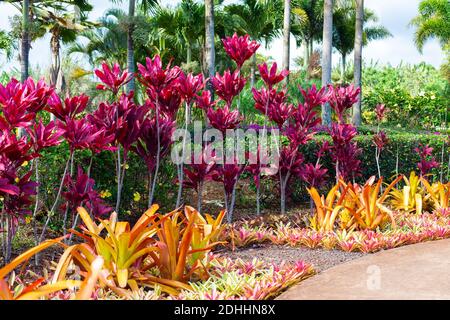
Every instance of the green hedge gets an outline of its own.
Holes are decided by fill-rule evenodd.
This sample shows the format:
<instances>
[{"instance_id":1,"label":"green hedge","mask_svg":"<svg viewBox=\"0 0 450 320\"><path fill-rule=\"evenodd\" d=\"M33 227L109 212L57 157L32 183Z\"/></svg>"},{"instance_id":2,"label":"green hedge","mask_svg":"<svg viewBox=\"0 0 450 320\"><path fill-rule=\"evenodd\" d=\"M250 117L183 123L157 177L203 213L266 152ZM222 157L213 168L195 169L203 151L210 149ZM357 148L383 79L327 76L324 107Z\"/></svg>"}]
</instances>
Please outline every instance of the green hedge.
<instances>
[{"instance_id":1,"label":"green hedge","mask_svg":"<svg viewBox=\"0 0 450 320\"><path fill-rule=\"evenodd\" d=\"M446 136L413 132L402 132L391 129L386 129L390 142L381 155L380 164L382 175L390 179L396 172L397 151L399 159L399 173L407 174L413 170L417 170L417 164L420 156L413 150L420 143L429 145L433 147L437 161L441 163L441 153L443 144ZM148 179L145 165L138 157L131 153L124 183L121 212L135 214L144 210L147 202L147 187ZM41 191L41 196L47 208L51 205L66 161L69 155L65 144L46 151L40 161L42 186ZM96 189L100 191L108 191L112 194L107 200L111 205L115 204L116 185L115 176L115 166L113 158L109 152L103 152L95 157L92 170L92 177L96 182ZM164 210L172 210L175 202L177 187L175 183L176 175L176 169L169 159L163 162L160 170L156 200ZM362 134L355 138L359 147L363 149L361 160L362 177L357 180L361 182L373 175L377 175L377 170L375 158L375 150L372 140L372 133L373 129L365 127L360 130ZM303 149L306 162L316 162L315 155L319 145L324 139L331 139L326 135L318 135L307 145ZM303 201L307 199L304 185L299 181L294 180L291 186L292 201ZM79 152L76 156L74 174L78 165L86 168L89 162L90 152ZM324 158L324 166L329 169L330 184L334 182L334 167L329 156ZM254 197L253 190L238 196L237 205L245 205L247 201L246 197ZM444 152L444 165L443 172L447 181L449 150L447 146ZM434 180L439 178L441 169L434 169ZM140 201L135 201L134 192L140 193Z\"/></svg>"}]
</instances>

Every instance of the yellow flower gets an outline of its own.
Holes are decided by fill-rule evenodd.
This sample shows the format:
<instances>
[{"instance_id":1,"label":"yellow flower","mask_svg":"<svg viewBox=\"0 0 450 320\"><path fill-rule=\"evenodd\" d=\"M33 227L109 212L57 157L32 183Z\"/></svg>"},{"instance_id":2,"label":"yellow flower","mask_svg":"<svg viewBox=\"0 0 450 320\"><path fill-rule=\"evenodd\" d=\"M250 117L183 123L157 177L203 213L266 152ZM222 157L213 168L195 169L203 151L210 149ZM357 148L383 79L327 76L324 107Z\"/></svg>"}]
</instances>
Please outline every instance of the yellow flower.
<instances>
[{"instance_id":1,"label":"yellow flower","mask_svg":"<svg viewBox=\"0 0 450 320\"><path fill-rule=\"evenodd\" d=\"M141 197L140 193L136 192L133 194L133 200L136 202L140 201Z\"/></svg>"},{"instance_id":2,"label":"yellow flower","mask_svg":"<svg viewBox=\"0 0 450 320\"><path fill-rule=\"evenodd\" d=\"M100 197L103 198L107 198L111 197L112 194L111 193L109 190L104 190L100 192Z\"/></svg>"},{"instance_id":3,"label":"yellow flower","mask_svg":"<svg viewBox=\"0 0 450 320\"><path fill-rule=\"evenodd\" d=\"M127 170L129 169L129 165L127 164L126 163L124 167L126 171Z\"/></svg>"},{"instance_id":4,"label":"yellow flower","mask_svg":"<svg viewBox=\"0 0 450 320\"><path fill-rule=\"evenodd\" d=\"M131 211L129 210L128 209L125 213L128 215L131 215Z\"/></svg>"},{"instance_id":5,"label":"yellow flower","mask_svg":"<svg viewBox=\"0 0 450 320\"><path fill-rule=\"evenodd\" d=\"M24 161L21 166L24 167L26 167L28 165L28 161Z\"/></svg>"},{"instance_id":6,"label":"yellow flower","mask_svg":"<svg viewBox=\"0 0 450 320\"><path fill-rule=\"evenodd\" d=\"M25 222L26 224L30 224L31 222L31 218L32 220L31 216L26 216L25 218Z\"/></svg>"},{"instance_id":7,"label":"yellow flower","mask_svg":"<svg viewBox=\"0 0 450 320\"><path fill-rule=\"evenodd\" d=\"M20 180L17 176L14 181L17 183L19 183Z\"/></svg>"}]
</instances>

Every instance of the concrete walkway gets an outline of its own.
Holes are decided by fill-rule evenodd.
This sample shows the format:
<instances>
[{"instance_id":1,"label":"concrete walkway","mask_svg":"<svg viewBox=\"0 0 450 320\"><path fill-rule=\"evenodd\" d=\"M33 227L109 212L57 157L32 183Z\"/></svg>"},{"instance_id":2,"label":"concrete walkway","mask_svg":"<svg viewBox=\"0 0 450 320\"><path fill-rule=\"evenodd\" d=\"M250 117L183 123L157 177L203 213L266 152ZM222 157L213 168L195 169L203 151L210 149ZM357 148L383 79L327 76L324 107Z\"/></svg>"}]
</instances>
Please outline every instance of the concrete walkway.
<instances>
[{"instance_id":1,"label":"concrete walkway","mask_svg":"<svg viewBox=\"0 0 450 320\"><path fill-rule=\"evenodd\" d=\"M281 300L297 300L336 299L340 300L359 299L385 299L389 300L398 299L412 300L417 299L450 299L450 239L437 241L415 244L373 254L336 266L306 280L293 287L277 298Z\"/></svg>"}]
</instances>

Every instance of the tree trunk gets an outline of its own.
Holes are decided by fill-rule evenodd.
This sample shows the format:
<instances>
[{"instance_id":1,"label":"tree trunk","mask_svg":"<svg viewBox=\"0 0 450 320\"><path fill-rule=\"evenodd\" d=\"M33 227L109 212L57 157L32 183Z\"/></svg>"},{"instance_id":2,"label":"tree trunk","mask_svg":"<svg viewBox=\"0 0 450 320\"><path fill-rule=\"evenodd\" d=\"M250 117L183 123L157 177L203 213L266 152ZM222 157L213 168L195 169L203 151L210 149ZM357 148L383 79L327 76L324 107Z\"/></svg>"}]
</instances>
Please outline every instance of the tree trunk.
<instances>
[{"instance_id":1,"label":"tree trunk","mask_svg":"<svg viewBox=\"0 0 450 320\"><path fill-rule=\"evenodd\" d=\"M205 46L206 64L209 78L211 79L214 75L215 71L215 53L214 38L215 34L214 29L214 0L205 0ZM211 81L208 81L208 87L212 94L213 92L213 87Z\"/></svg>"},{"instance_id":2,"label":"tree trunk","mask_svg":"<svg viewBox=\"0 0 450 320\"><path fill-rule=\"evenodd\" d=\"M29 12L30 0L23 0L22 15L22 28L21 51L21 81L24 82L28 78L29 74Z\"/></svg>"},{"instance_id":3,"label":"tree trunk","mask_svg":"<svg viewBox=\"0 0 450 320\"><path fill-rule=\"evenodd\" d=\"M332 61L332 44L333 22L333 0L324 0L324 12L323 35L322 62L322 86L326 86L331 83ZM322 124L329 126L331 123L331 111L330 107L328 103L322 105Z\"/></svg>"},{"instance_id":4,"label":"tree trunk","mask_svg":"<svg viewBox=\"0 0 450 320\"><path fill-rule=\"evenodd\" d=\"M341 72L341 83L344 83L345 81L346 64L346 54L341 54L342 59Z\"/></svg>"},{"instance_id":5,"label":"tree trunk","mask_svg":"<svg viewBox=\"0 0 450 320\"><path fill-rule=\"evenodd\" d=\"M135 13L136 0L129 0L129 10L128 15L129 23L127 33L127 68L130 73L134 73L135 72L134 49L134 45L132 36L133 36L134 27L134 23L133 21ZM126 88L127 92L134 91L135 89L135 82L134 77L128 82Z\"/></svg>"},{"instance_id":6,"label":"tree trunk","mask_svg":"<svg viewBox=\"0 0 450 320\"><path fill-rule=\"evenodd\" d=\"M364 9L364 0L356 0L356 14L355 33L354 56L354 82L355 86L361 88L362 62L363 31ZM361 126L361 105L362 93L360 92L358 101L353 107L353 122L355 126Z\"/></svg>"},{"instance_id":7,"label":"tree trunk","mask_svg":"<svg viewBox=\"0 0 450 320\"><path fill-rule=\"evenodd\" d=\"M304 63L303 63L305 70L307 70L309 62L310 57L309 52L309 46L308 41L305 40L304 43Z\"/></svg>"},{"instance_id":8,"label":"tree trunk","mask_svg":"<svg viewBox=\"0 0 450 320\"><path fill-rule=\"evenodd\" d=\"M254 88L256 80L256 78L255 73L256 75L257 60L256 53L252 56L251 71L251 88Z\"/></svg>"},{"instance_id":9,"label":"tree trunk","mask_svg":"<svg viewBox=\"0 0 450 320\"><path fill-rule=\"evenodd\" d=\"M282 68L285 70L289 70L290 64L290 28L291 30L290 20L291 4L291 0L284 0L284 13L283 36L283 49L282 64ZM289 82L289 76L287 76L286 79L286 84L290 83Z\"/></svg>"},{"instance_id":10,"label":"tree trunk","mask_svg":"<svg viewBox=\"0 0 450 320\"><path fill-rule=\"evenodd\" d=\"M187 46L186 51L187 49L186 56L187 54L186 61L187 65L189 66L190 62L191 64L192 58L192 52L191 45L188 41L187 44Z\"/></svg>"}]
</instances>

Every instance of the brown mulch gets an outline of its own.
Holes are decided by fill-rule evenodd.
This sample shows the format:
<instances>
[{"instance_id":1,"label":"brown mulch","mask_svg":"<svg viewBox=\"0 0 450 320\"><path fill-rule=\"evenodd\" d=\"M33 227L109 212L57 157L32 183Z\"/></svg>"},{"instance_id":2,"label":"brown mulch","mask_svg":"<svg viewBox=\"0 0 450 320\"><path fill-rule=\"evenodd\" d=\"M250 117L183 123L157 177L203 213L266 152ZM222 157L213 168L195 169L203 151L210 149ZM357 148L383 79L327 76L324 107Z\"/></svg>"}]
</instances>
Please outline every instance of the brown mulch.
<instances>
[{"instance_id":1,"label":"brown mulch","mask_svg":"<svg viewBox=\"0 0 450 320\"><path fill-rule=\"evenodd\" d=\"M311 249L302 247L294 247L274 245L260 245L249 248L239 249L232 251L225 251L217 252L222 255L233 259L238 258L250 261L255 258L261 259L268 262L279 262L283 260L287 262L294 263L300 260L312 265L317 272L323 271L339 264L359 258L366 254L359 252L346 252L339 250Z\"/></svg>"}]
</instances>

